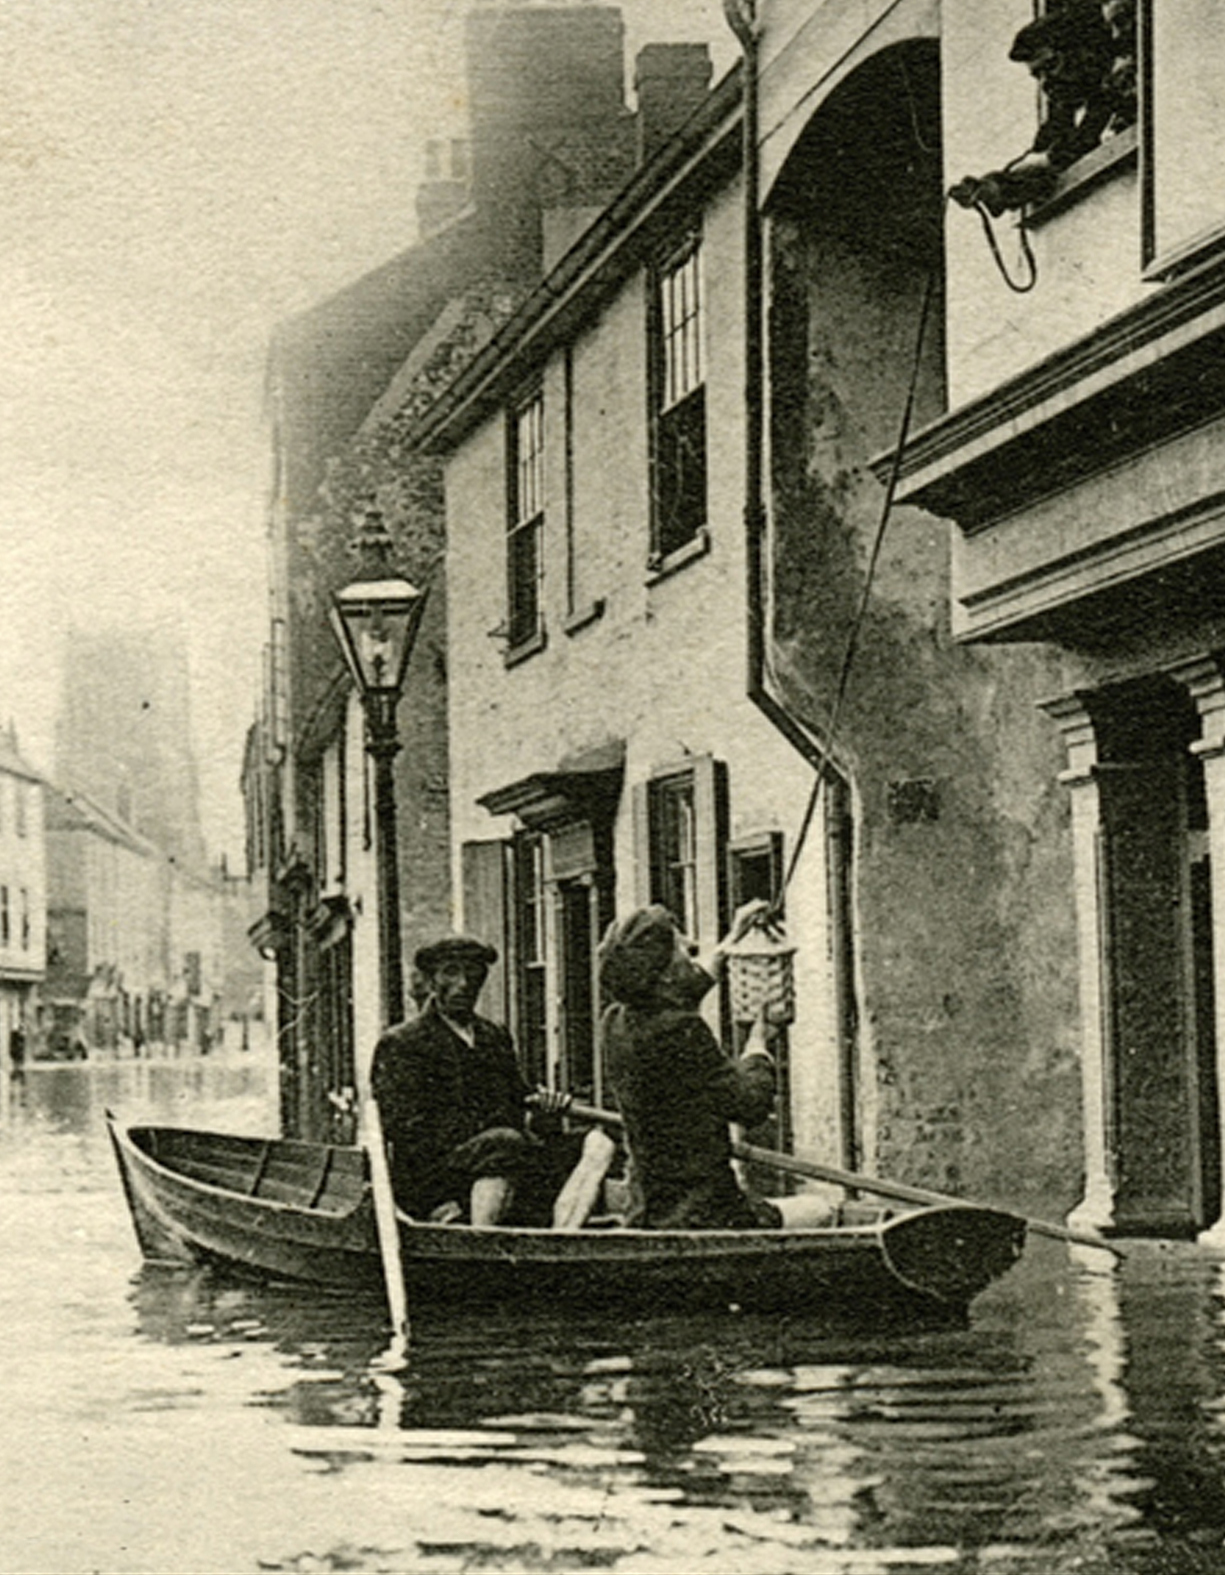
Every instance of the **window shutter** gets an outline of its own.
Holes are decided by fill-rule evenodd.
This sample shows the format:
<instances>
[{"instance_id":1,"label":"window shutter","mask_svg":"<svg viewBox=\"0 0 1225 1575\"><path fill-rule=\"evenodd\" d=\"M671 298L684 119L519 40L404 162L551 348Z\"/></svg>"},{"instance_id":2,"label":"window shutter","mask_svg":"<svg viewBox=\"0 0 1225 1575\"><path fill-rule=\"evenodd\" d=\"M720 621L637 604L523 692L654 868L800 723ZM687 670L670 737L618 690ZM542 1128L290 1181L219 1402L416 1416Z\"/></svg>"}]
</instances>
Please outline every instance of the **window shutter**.
<instances>
[{"instance_id":1,"label":"window shutter","mask_svg":"<svg viewBox=\"0 0 1225 1575\"><path fill-rule=\"evenodd\" d=\"M727 768L725 763L704 755L693 761L694 803L697 832L697 904L699 924L699 938L704 945L712 945L723 936L727 923L726 854L729 821Z\"/></svg>"},{"instance_id":2,"label":"window shutter","mask_svg":"<svg viewBox=\"0 0 1225 1575\"><path fill-rule=\"evenodd\" d=\"M508 919L508 844L501 841L467 842L461 847L464 931L497 948L498 960L491 969L479 1005L482 1014L504 1024L510 1022L510 1006L508 994L508 954L510 943Z\"/></svg>"},{"instance_id":3,"label":"window shutter","mask_svg":"<svg viewBox=\"0 0 1225 1575\"><path fill-rule=\"evenodd\" d=\"M635 908L647 905L653 900L652 883L652 850L650 804L650 784L643 782L634 785L632 789L632 811L634 850L633 871L634 877L633 900Z\"/></svg>"}]
</instances>

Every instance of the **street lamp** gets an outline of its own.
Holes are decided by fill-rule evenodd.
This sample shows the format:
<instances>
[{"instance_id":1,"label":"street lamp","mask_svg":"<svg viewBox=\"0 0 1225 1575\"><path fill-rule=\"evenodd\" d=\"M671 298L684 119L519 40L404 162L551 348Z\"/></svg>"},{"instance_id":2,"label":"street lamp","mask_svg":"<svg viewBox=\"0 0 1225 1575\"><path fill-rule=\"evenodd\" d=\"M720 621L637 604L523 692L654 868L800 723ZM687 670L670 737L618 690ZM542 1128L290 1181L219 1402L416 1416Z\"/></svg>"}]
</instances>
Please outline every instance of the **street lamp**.
<instances>
[{"instance_id":1,"label":"street lamp","mask_svg":"<svg viewBox=\"0 0 1225 1575\"><path fill-rule=\"evenodd\" d=\"M331 617L334 630L362 702L365 716L365 746L374 763L378 926L382 1013L385 1026L400 1020L405 1009L401 949L395 792L392 764L399 747L395 712L427 595L394 573L391 561L393 542L378 508L372 504L364 508L354 544L363 564L361 577L334 594Z\"/></svg>"}]
</instances>

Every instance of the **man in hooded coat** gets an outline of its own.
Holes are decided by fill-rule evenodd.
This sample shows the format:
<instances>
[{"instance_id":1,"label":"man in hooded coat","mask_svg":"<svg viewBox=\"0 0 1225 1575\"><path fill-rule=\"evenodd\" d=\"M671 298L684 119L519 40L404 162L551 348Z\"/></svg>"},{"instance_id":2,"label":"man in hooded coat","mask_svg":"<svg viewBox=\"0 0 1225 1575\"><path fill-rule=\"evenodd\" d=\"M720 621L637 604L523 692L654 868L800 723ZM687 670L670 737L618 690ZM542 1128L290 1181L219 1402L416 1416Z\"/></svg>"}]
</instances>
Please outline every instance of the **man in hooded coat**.
<instances>
[{"instance_id":1,"label":"man in hooded coat","mask_svg":"<svg viewBox=\"0 0 1225 1575\"><path fill-rule=\"evenodd\" d=\"M746 1229L780 1226L782 1216L773 1204L743 1192L733 1171L729 1121L753 1126L771 1113L776 1085L774 1060L756 1034L739 1061L727 1057L697 1007L714 983L724 957L718 948L709 968L695 961L669 910L654 904L609 927L600 948L600 982L606 1007L601 1028L605 1071L624 1122L633 1175L631 1224L658 1229ZM747 908L739 912L728 940L734 940L758 916Z\"/></svg>"}]
</instances>

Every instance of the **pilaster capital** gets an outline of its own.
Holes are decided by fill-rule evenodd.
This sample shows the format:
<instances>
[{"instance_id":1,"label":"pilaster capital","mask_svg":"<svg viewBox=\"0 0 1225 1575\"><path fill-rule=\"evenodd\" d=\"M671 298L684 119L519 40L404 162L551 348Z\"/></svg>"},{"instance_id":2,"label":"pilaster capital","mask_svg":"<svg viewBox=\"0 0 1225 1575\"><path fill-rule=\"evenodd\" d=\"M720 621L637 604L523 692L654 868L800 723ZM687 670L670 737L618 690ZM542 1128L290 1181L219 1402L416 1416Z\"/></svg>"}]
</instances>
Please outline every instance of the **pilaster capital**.
<instances>
[{"instance_id":1,"label":"pilaster capital","mask_svg":"<svg viewBox=\"0 0 1225 1575\"><path fill-rule=\"evenodd\" d=\"M1167 669L1171 677L1188 691L1200 715L1202 738L1192 746L1193 753L1203 758L1225 753L1225 653L1212 652L1202 654L1178 663Z\"/></svg>"},{"instance_id":2,"label":"pilaster capital","mask_svg":"<svg viewBox=\"0 0 1225 1575\"><path fill-rule=\"evenodd\" d=\"M1067 769L1059 774L1059 780L1068 786L1091 782L1098 762L1098 743L1096 729L1084 694L1078 691L1039 702L1038 706L1056 725L1062 734L1067 758Z\"/></svg>"}]
</instances>

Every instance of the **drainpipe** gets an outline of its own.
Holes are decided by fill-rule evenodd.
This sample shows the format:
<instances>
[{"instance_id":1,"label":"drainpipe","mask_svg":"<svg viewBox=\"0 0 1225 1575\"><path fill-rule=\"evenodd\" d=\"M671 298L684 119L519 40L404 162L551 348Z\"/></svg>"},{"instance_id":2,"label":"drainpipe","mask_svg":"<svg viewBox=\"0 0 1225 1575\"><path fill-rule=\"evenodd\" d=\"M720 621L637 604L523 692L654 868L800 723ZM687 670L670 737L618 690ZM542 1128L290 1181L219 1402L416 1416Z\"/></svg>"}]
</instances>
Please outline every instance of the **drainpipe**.
<instances>
[{"instance_id":1,"label":"drainpipe","mask_svg":"<svg viewBox=\"0 0 1225 1575\"><path fill-rule=\"evenodd\" d=\"M764 560L767 520L764 492L764 457L765 439L763 238L760 208L758 41L754 0L723 0L724 17L740 44L743 57L743 115L745 379L745 481L744 516L746 551L746 657L748 698L819 773L825 765L826 752L801 725L767 690L764 683L766 625Z\"/></svg>"}]
</instances>

